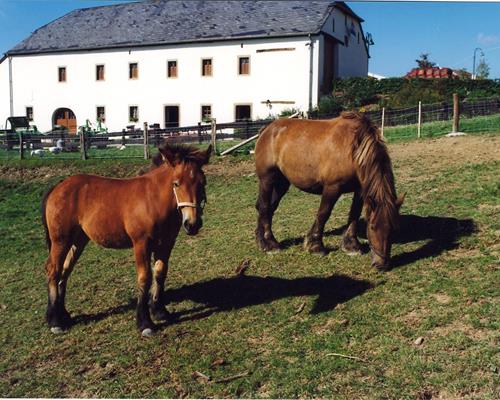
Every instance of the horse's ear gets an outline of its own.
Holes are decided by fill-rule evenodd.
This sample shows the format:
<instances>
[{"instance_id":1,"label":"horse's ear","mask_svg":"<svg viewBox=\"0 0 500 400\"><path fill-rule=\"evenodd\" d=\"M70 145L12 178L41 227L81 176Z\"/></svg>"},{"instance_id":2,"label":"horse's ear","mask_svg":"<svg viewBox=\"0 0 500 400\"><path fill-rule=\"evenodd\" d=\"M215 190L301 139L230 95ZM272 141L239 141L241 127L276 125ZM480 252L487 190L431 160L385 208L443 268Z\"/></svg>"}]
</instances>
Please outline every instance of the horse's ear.
<instances>
[{"instance_id":1,"label":"horse's ear","mask_svg":"<svg viewBox=\"0 0 500 400\"><path fill-rule=\"evenodd\" d=\"M399 195L396 201L396 206L398 210L400 209L403 203L406 196L406 192L405 192L401 195Z\"/></svg>"},{"instance_id":2,"label":"horse's ear","mask_svg":"<svg viewBox=\"0 0 500 400\"><path fill-rule=\"evenodd\" d=\"M163 160L164 161L168 163L172 166L174 166L176 162L176 157L173 151L167 146L163 147L160 147L159 150Z\"/></svg>"}]
</instances>

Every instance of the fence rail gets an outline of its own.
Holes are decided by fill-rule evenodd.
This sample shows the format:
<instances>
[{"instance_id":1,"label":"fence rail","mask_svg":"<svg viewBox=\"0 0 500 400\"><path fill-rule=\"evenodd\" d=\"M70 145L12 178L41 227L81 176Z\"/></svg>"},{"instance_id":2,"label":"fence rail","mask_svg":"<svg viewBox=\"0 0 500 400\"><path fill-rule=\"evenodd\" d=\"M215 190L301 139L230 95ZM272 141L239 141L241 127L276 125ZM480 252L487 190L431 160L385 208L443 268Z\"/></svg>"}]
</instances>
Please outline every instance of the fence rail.
<instances>
[{"instance_id":1,"label":"fence rail","mask_svg":"<svg viewBox=\"0 0 500 400\"><path fill-rule=\"evenodd\" d=\"M206 143L215 139L218 145L226 141L242 140L247 139L259 132L261 128L270 122L270 120L261 120L257 121L245 121L211 124L200 124L191 126L163 128L151 127L146 126L142 129L125 130L121 132L117 132L98 134L81 133L73 135L67 133L33 134L28 134L20 132L0 135L0 158L54 157L61 158L121 158L128 157L137 158L149 154L151 148L157 147L164 141L175 143Z\"/></svg>"},{"instance_id":2,"label":"fence rail","mask_svg":"<svg viewBox=\"0 0 500 400\"><path fill-rule=\"evenodd\" d=\"M77 136L66 133L28 134L20 132L0 134L0 159L13 158L45 157L66 159L71 158L130 158L148 157L152 150L165 140L174 143L215 143L219 152L229 148L237 140L243 141L255 135L272 120L246 121L219 123L214 120L211 124L201 123L192 126L160 128L156 125L146 125L141 129L129 129L119 132L100 134L92 134L80 132ZM400 109L385 109L378 111L370 111L364 112L374 123L382 127L383 133L387 140L394 140L421 137L435 137L451 132L454 112L452 103L434 103ZM500 132L500 97L474 100L465 100L459 103L460 115L460 130L466 132ZM337 114L319 116L311 115L314 119L326 119L338 116Z\"/></svg>"}]
</instances>

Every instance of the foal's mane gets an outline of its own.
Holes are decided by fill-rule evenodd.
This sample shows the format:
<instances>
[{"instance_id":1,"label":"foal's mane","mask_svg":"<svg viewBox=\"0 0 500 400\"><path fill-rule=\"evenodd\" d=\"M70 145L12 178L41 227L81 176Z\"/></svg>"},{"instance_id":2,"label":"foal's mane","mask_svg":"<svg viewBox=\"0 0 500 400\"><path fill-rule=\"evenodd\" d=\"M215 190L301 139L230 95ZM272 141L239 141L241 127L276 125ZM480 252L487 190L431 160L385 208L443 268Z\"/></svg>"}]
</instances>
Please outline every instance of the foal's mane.
<instances>
[{"instance_id":1,"label":"foal's mane","mask_svg":"<svg viewBox=\"0 0 500 400\"><path fill-rule=\"evenodd\" d=\"M205 156L197 147L180 144L164 142L159 146L159 152L152 157L151 169L154 169L160 166L164 163L164 158L162 154L165 154L167 151L174 155L177 162L181 163L183 162L190 163L188 162L200 163Z\"/></svg>"},{"instance_id":2,"label":"foal's mane","mask_svg":"<svg viewBox=\"0 0 500 400\"><path fill-rule=\"evenodd\" d=\"M353 157L355 162L358 167L358 172L361 183L362 195L366 206L366 213L376 212L376 218L385 218L393 228L397 228L399 212L396 202L396 192L394 178L391 161L388 152L387 147L377 127L364 115L354 112L343 112L340 117L351 121L355 124L355 139L353 142Z\"/></svg>"}]
</instances>

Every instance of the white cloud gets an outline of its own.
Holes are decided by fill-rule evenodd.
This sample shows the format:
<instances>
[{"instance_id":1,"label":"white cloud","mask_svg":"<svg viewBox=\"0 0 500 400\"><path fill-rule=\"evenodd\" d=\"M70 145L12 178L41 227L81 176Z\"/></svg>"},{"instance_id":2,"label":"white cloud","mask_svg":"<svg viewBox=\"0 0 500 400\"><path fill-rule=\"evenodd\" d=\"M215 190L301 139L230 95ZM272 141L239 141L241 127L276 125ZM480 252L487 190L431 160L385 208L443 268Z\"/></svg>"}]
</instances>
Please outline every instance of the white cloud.
<instances>
[{"instance_id":1,"label":"white cloud","mask_svg":"<svg viewBox=\"0 0 500 400\"><path fill-rule=\"evenodd\" d=\"M499 44L500 42L500 36L494 35L490 35L482 33L477 34L477 43L485 46Z\"/></svg>"}]
</instances>

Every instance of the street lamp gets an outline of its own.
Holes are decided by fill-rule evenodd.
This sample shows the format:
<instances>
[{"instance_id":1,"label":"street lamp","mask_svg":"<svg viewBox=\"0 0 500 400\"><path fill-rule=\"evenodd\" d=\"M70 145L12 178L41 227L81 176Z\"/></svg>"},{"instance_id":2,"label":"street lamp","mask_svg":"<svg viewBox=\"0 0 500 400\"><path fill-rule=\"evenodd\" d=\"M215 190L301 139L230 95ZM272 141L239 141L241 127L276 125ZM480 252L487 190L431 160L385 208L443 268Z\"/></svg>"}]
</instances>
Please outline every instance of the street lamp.
<instances>
[{"instance_id":1,"label":"street lamp","mask_svg":"<svg viewBox=\"0 0 500 400\"><path fill-rule=\"evenodd\" d=\"M481 56L484 57L484 54L482 49L480 48L475 48L474 50L473 63L473 67L472 78L475 79L476 79L475 69L476 67L476 52L479 50L481 52Z\"/></svg>"}]
</instances>

